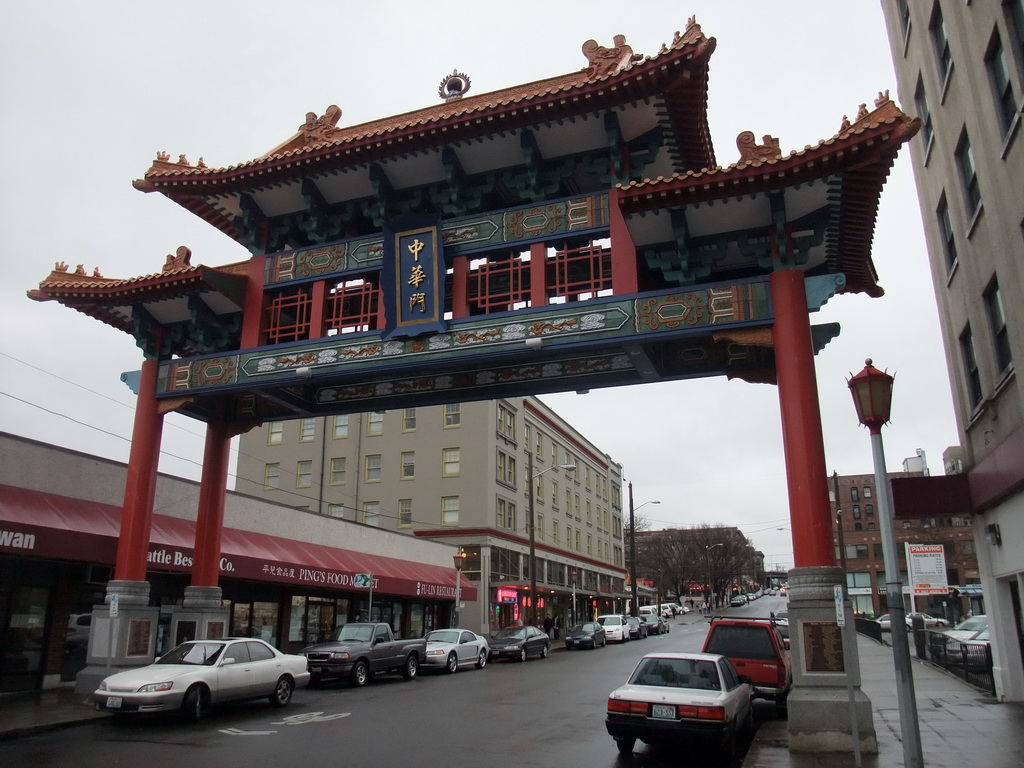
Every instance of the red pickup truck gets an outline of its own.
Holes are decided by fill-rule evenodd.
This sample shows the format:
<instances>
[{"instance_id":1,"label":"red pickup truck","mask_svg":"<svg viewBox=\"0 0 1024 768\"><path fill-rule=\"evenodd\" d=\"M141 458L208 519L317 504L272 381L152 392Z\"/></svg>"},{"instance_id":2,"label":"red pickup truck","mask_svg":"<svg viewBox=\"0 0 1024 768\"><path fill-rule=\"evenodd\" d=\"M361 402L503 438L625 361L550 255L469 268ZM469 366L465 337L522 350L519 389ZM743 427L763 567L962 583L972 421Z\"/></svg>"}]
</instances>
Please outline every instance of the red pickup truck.
<instances>
[{"instance_id":1,"label":"red pickup truck","mask_svg":"<svg viewBox=\"0 0 1024 768\"><path fill-rule=\"evenodd\" d=\"M787 701L792 685L792 665L791 654L775 622L770 619L715 618L711 619L711 625L702 650L706 653L720 654L730 660L738 673L749 678L754 688L754 697L774 700L779 717L787 716Z\"/></svg>"}]
</instances>

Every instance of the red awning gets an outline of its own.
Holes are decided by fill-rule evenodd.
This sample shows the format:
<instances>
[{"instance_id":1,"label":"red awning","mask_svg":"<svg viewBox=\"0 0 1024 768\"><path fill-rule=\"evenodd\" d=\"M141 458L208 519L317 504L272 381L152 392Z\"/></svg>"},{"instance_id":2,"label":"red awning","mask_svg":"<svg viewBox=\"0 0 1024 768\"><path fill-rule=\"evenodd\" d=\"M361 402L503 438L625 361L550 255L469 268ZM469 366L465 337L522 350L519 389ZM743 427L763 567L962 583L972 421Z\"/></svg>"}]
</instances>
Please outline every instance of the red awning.
<instances>
[{"instance_id":1,"label":"red awning","mask_svg":"<svg viewBox=\"0 0 1024 768\"><path fill-rule=\"evenodd\" d=\"M356 574L372 574L374 590L388 594L438 599L455 599L455 568L357 552L226 527L222 533L221 577L280 582L323 588L353 590ZM0 484L0 554L115 564L122 509L111 505ZM154 514L149 555L150 571L190 572L196 531L194 521ZM460 596L467 600L476 600L477 588L463 576Z\"/></svg>"}]
</instances>

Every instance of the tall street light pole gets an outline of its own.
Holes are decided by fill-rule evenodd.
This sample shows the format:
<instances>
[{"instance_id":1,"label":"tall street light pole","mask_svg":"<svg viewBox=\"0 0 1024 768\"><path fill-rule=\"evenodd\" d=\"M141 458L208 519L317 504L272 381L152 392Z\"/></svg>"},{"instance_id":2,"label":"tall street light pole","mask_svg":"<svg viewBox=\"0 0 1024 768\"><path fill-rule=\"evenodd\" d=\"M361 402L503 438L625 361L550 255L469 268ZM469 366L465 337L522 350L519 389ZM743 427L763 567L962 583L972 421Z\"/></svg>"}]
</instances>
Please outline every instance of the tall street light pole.
<instances>
[{"instance_id":1,"label":"tall street light pole","mask_svg":"<svg viewBox=\"0 0 1024 768\"><path fill-rule=\"evenodd\" d=\"M845 576L847 569L847 557L845 547L844 533L841 507L840 502L838 482L838 474L835 470L832 475L833 485L833 494L836 507L836 521L838 532L838 537L840 552L840 563Z\"/></svg>"},{"instance_id":2,"label":"tall street light pole","mask_svg":"<svg viewBox=\"0 0 1024 768\"><path fill-rule=\"evenodd\" d=\"M635 522L633 500L633 488L631 480L628 484L629 510L630 539L629 543L630 551L630 561L631 601L631 608L630 615L634 617L638 615L638 593L636 563L635 530ZM659 500L645 502L637 507L638 510L647 504L660 504Z\"/></svg>"},{"instance_id":3,"label":"tall street light pole","mask_svg":"<svg viewBox=\"0 0 1024 768\"><path fill-rule=\"evenodd\" d=\"M459 623L459 610L461 599L461 573L466 555L461 546L453 558L456 573L455 596L455 603L453 613L452 626L457 627Z\"/></svg>"},{"instance_id":4,"label":"tall street light pole","mask_svg":"<svg viewBox=\"0 0 1024 768\"><path fill-rule=\"evenodd\" d=\"M538 601L536 575L536 543L534 501L534 483L535 479L546 472L556 469L571 471L576 469L576 464L566 464L554 465L535 474L533 470L533 446L527 446L528 507L530 590L530 622L532 626L537 626L537 605Z\"/></svg>"},{"instance_id":5,"label":"tall street light pole","mask_svg":"<svg viewBox=\"0 0 1024 768\"><path fill-rule=\"evenodd\" d=\"M712 579L711 558L710 551L717 547L723 546L722 542L706 546L706 555L708 570L708 590L707 611L710 616L712 610L712 605L714 593Z\"/></svg>"},{"instance_id":6,"label":"tall street light pole","mask_svg":"<svg viewBox=\"0 0 1024 768\"><path fill-rule=\"evenodd\" d=\"M860 423L868 427L871 437L875 483L879 507L879 523L882 541L886 580L886 590L896 674L898 705L904 756L904 767L909 768L923 768L924 764L902 590L902 586L892 513L890 487L886 473L881 428L890 418L893 377L873 367L872 360L868 358L864 369L848 381Z\"/></svg>"}]
</instances>

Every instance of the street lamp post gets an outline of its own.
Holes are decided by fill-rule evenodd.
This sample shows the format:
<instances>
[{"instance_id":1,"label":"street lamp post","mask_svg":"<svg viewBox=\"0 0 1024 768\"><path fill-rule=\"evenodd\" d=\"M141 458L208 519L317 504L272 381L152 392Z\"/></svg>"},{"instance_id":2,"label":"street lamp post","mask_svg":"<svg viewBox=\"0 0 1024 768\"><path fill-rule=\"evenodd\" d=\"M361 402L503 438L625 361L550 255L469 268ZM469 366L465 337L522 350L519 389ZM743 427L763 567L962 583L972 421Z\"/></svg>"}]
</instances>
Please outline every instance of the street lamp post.
<instances>
[{"instance_id":1,"label":"street lamp post","mask_svg":"<svg viewBox=\"0 0 1024 768\"><path fill-rule=\"evenodd\" d=\"M630 615L634 617L638 615L638 594L636 564L635 529L635 522L633 500L633 489L631 480L628 484L630 539L629 543L630 551L631 610ZM660 504L659 500L645 502L635 509L639 509L648 504Z\"/></svg>"},{"instance_id":2,"label":"street lamp post","mask_svg":"<svg viewBox=\"0 0 1024 768\"><path fill-rule=\"evenodd\" d=\"M459 623L459 608L461 600L461 572L466 555L461 546L453 558L456 573L455 594L455 602L452 619L452 626L457 627Z\"/></svg>"},{"instance_id":3,"label":"street lamp post","mask_svg":"<svg viewBox=\"0 0 1024 768\"><path fill-rule=\"evenodd\" d=\"M841 507L840 502L838 486L838 474L835 470L832 475L833 485L833 494L836 507L836 520L840 552L840 563L845 576L847 569L847 557L845 547L844 533Z\"/></svg>"},{"instance_id":4,"label":"street lamp post","mask_svg":"<svg viewBox=\"0 0 1024 768\"><path fill-rule=\"evenodd\" d=\"M892 516L890 488L886 472L881 428L890 418L893 376L874 368L871 359L867 359L863 370L848 380L860 423L868 428L871 436L875 483L878 496L880 528L886 577L886 590L897 682L897 692L905 768L923 768L923 757L902 591L902 584Z\"/></svg>"},{"instance_id":5,"label":"street lamp post","mask_svg":"<svg viewBox=\"0 0 1024 768\"><path fill-rule=\"evenodd\" d=\"M572 600L571 621L571 625L575 627L576 621L576 612L577 608L576 599L576 589L578 574L575 570L571 572L572 586Z\"/></svg>"},{"instance_id":6,"label":"street lamp post","mask_svg":"<svg viewBox=\"0 0 1024 768\"><path fill-rule=\"evenodd\" d=\"M536 542L534 504L534 482L536 478L548 471L555 469L560 469L569 471L577 469L575 464L566 464L554 465L534 474L533 467L533 451L532 446L527 446L528 505L530 590L530 622L532 626L537 626L537 614L536 551Z\"/></svg>"},{"instance_id":7,"label":"street lamp post","mask_svg":"<svg viewBox=\"0 0 1024 768\"><path fill-rule=\"evenodd\" d=\"M722 541L718 543L706 546L706 556L708 568L708 597L706 606L708 615L712 614L713 590L711 560L710 550L723 545Z\"/></svg>"}]
</instances>

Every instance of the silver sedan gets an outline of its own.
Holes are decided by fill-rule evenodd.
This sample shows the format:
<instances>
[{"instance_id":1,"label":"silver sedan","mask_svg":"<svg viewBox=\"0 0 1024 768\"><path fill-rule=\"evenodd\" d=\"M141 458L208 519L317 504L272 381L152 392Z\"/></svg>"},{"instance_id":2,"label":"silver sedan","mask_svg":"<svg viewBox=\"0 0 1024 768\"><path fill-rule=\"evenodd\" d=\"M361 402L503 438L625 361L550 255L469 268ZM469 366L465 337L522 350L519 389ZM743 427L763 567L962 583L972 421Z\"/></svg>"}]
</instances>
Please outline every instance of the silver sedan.
<instances>
[{"instance_id":1,"label":"silver sedan","mask_svg":"<svg viewBox=\"0 0 1024 768\"><path fill-rule=\"evenodd\" d=\"M307 662L305 656L282 653L262 640L247 638L226 639L189 641L176 647L153 664L120 672L105 678L94 693L94 702L97 709L119 714L179 711L189 720L199 721L208 705L266 697L275 708L289 705L295 686L308 684Z\"/></svg>"},{"instance_id":2,"label":"silver sedan","mask_svg":"<svg viewBox=\"0 0 1024 768\"><path fill-rule=\"evenodd\" d=\"M489 644L486 638L466 629L451 628L431 631L426 636L426 654L423 664L424 668L443 669L449 673L453 673L463 666L475 665L480 670L486 665L489 654Z\"/></svg>"}]
</instances>

